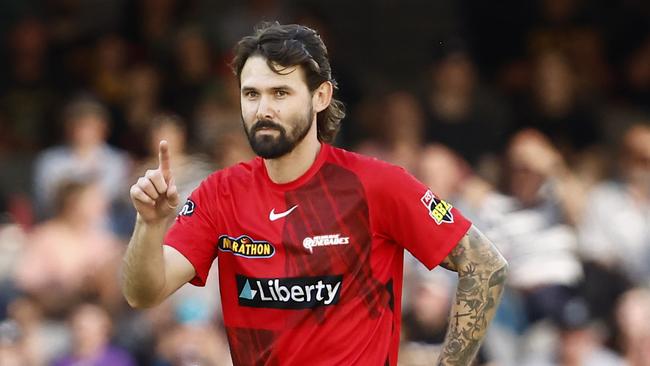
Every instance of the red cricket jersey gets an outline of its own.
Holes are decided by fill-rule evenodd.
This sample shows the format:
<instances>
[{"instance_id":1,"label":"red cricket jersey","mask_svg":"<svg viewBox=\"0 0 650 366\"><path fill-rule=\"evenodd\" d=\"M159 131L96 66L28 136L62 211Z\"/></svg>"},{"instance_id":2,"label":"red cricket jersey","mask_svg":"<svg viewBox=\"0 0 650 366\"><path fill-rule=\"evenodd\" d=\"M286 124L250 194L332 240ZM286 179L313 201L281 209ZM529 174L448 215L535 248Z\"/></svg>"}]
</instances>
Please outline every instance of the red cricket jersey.
<instances>
[{"instance_id":1,"label":"red cricket jersey","mask_svg":"<svg viewBox=\"0 0 650 366\"><path fill-rule=\"evenodd\" d=\"M374 159L323 144L313 166L298 179L285 185L271 182L261 158L213 173L193 192L166 236L164 243L178 249L192 264L197 272L191 284L203 286L214 258L219 258L219 276L223 315L234 365L396 365L399 342L404 248L408 250L430 269L440 263L472 225L455 208L440 199L401 168Z\"/></svg>"}]
</instances>

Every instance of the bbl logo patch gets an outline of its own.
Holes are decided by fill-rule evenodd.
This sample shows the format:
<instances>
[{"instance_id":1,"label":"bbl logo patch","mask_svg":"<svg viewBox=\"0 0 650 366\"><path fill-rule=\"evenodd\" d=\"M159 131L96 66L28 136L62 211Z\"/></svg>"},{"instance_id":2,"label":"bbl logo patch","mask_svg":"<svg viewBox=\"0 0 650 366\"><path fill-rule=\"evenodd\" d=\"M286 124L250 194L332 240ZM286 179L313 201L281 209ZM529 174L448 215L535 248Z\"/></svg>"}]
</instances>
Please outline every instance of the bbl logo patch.
<instances>
[{"instance_id":1,"label":"bbl logo patch","mask_svg":"<svg viewBox=\"0 0 650 366\"><path fill-rule=\"evenodd\" d=\"M195 209L195 204L191 199L187 199L186 203L183 206L178 215L183 216L191 216L193 213Z\"/></svg>"},{"instance_id":2,"label":"bbl logo patch","mask_svg":"<svg viewBox=\"0 0 650 366\"><path fill-rule=\"evenodd\" d=\"M430 215L439 226L442 223L454 223L453 214L450 210L454 207L452 205L438 198L429 190L427 190L421 199L421 201L428 210Z\"/></svg>"},{"instance_id":3,"label":"bbl logo patch","mask_svg":"<svg viewBox=\"0 0 650 366\"><path fill-rule=\"evenodd\" d=\"M218 249L224 252L230 252L235 255L247 258L271 258L275 253L275 248L271 243L264 241L256 241L246 235L235 238L225 235L221 235L218 240Z\"/></svg>"}]
</instances>

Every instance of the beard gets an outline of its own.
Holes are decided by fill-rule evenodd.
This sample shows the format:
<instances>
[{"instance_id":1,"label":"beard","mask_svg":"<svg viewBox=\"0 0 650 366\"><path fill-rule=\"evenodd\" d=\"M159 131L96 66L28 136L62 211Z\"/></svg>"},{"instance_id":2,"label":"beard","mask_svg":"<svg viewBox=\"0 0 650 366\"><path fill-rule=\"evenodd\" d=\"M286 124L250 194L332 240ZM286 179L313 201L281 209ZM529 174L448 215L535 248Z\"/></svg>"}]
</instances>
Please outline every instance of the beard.
<instances>
[{"instance_id":1,"label":"beard","mask_svg":"<svg viewBox=\"0 0 650 366\"><path fill-rule=\"evenodd\" d=\"M251 148L257 155L265 159L275 159L283 156L293 151L298 144L305 138L311 128L312 122L313 108L310 106L307 114L290 121L293 128L289 135L285 128L281 125L266 119L256 121L249 130L242 120ZM257 133L264 129L269 129L277 131L277 135L261 134Z\"/></svg>"}]
</instances>

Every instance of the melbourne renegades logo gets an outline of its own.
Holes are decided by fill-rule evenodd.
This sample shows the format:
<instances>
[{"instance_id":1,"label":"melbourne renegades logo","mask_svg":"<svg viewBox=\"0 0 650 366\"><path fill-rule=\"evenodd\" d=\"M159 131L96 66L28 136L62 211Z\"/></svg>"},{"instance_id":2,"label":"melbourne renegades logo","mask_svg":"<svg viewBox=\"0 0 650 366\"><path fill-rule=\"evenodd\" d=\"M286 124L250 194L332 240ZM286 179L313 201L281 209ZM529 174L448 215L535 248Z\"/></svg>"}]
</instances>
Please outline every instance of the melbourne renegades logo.
<instances>
[{"instance_id":1,"label":"melbourne renegades logo","mask_svg":"<svg viewBox=\"0 0 650 366\"><path fill-rule=\"evenodd\" d=\"M186 203L183 206L178 215L181 216L191 216L194 212L195 208L195 204L191 199L187 199Z\"/></svg>"}]
</instances>

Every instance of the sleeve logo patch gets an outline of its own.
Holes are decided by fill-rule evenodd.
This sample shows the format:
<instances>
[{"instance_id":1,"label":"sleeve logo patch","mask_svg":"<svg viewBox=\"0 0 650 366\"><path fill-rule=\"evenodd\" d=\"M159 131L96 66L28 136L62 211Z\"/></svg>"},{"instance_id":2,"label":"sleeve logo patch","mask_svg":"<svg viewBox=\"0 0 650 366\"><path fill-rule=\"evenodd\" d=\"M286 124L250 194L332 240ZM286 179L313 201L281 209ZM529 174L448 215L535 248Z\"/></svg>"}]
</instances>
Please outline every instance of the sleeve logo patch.
<instances>
[{"instance_id":1,"label":"sleeve logo patch","mask_svg":"<svg viewBox=\"0 0 650 366\"><path fill-rule=\"evenodd\" d=\"M189 198L183 206L178 215L181 216L190 216L194 213L195 207L195 203L190 199Z\"/></svg>"},{"instance_id":2,"label":"sleeve logo patch","mask_svg":"<svg viewBox=\"0 0 650 366\"><path fill-rule=\"evenodd\" d=\"M236 238L225 235L221 235L218 240L218 250L225 252L230 252L235 255L247 258L271 258L275 253L275 248L271 243L264 241L258 241L254 240L245 234Z\"/></svg>"},{"instance_id":3,"label":"sleeve logo patch","mask_svg":"<svg viewBox=\"0 0 650 366\"><path fill-rule=\"evenodd\" d=\"M422 197L421 201L428 210L430 215L438 225L445 223L453 223L454 221L452 210L453 206L445 201L438 198L428 189Z\"/></svg>"}]
</instances>

